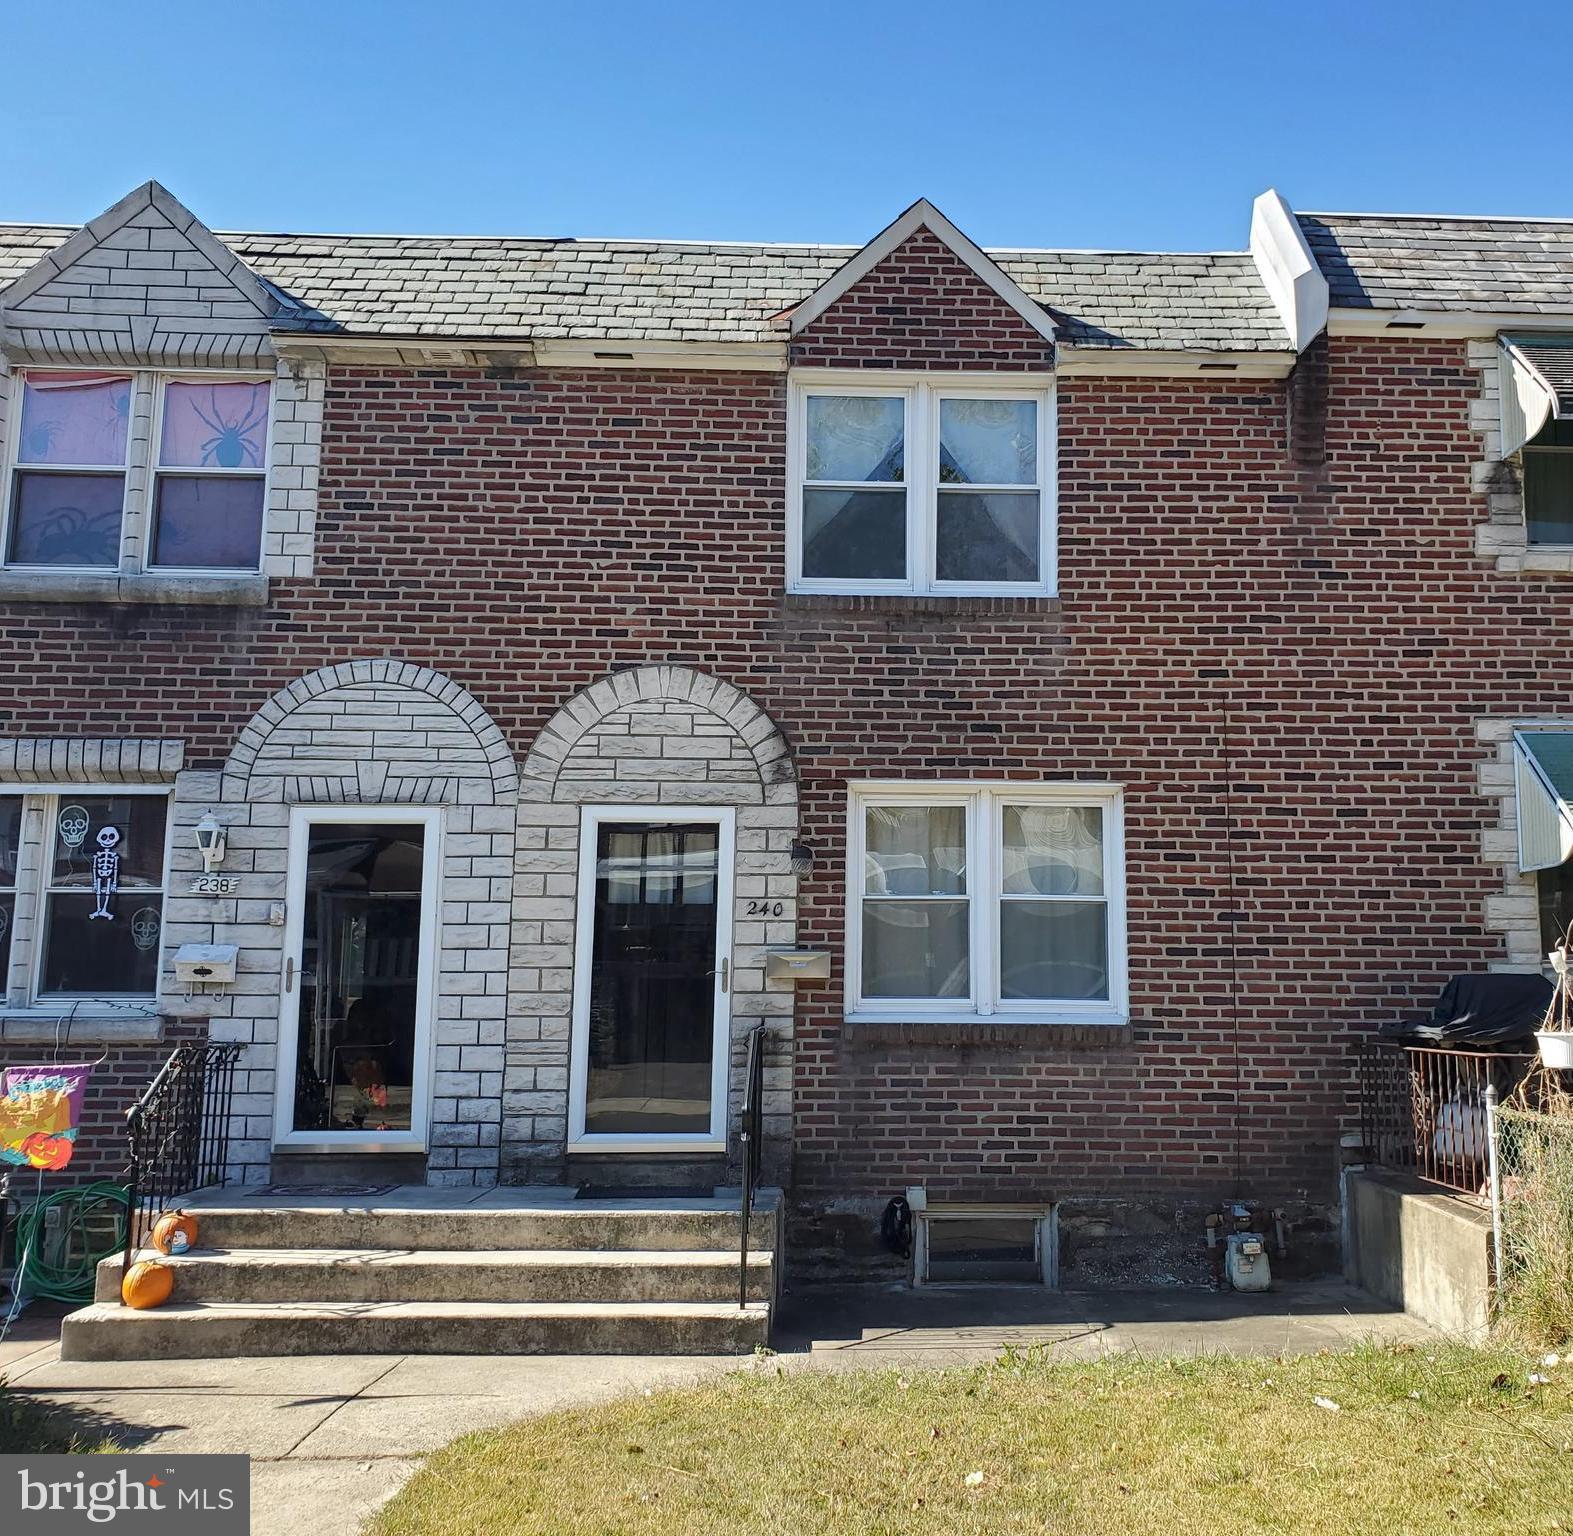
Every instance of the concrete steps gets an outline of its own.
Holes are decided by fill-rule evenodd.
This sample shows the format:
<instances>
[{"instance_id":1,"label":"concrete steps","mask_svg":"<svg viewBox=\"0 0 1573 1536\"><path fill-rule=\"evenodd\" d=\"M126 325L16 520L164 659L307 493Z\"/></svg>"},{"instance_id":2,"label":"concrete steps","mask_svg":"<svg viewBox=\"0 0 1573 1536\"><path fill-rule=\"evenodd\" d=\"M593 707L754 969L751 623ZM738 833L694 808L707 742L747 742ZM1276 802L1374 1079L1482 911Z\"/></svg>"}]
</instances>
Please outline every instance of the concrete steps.
<instances>
[{"instance_id":1,"label":"concrete steps","mask_svg":"<svg viewBox=\"0 0 1573 1536\"><path fill-rule=\"evenodd\" d=\"M168 1260L176 1279L171 1301L156 1309L136 1312L119 1304L120 1259L99 1265L94 1302L62 1322L62 1357L69 1360L354 1353L571 1354L728 1354L767 1343L778 1278L780 1191L762 1191L750 1227L749 1304L737 1305L739 1216L736 1199L578 1200L567 1190L543 1199L526 1189L446 1190L414 1186L371 1194L210 1191L181 1203L198 1221L198 1247Z\"/></svg>"},{"instance_id":2,"label":"concrete steps","mask_svg":"<svg viewBox=\"0 0 1573 1536\"><path fill-rule=\"evenodd\" d=\"M739 1224L738 1208L718 1204L579 1201L531 1209L505 1206L410 1206L383 1204L336 1207L321 1202L289 1207L187 1206L198 1219L203 1248L406 1249L425 1251L576 1250L621 1250L737 1251ZM775 1243L774 1207L756 1212L751 1224L750 1243L769 1251Z\"/></svg>"},{"instance_id":3,"label":"concrete steps","mask_svg":"<svg viewBox=\"0 0 1573 1536\"><path fill-rule=\"evenodd\" d=\"M174 1301L198 1303L335 1302L554 1302L558 1301L641 1302L646 1301L735 1302L738 1291L738 1253L734 1250L541 1250L537 1251L276 1249L197 1250L164 1260L175 1270ZM772 1295L772 1253L750 1253L750 1300L769 1301ZM99 1266L94 1299L104 1303L118 1303L121 1271L118 1258Z\"/></svg>"},{"instance_id":4,"label":"concrete steps","mask_svg":"<svg viewBox=\"0 0 1573 1536\"><path fill-rule=\"evenodd\" d=\"M664 1355L745 1353L768 1340L770 1304L756 1301L743 1312L735 1303L661 1302L622 1303L426 1301L390 1303L349 1302L171 1303L151 1311L134 1311L115 1304L96 1303L69 1315L62 1327L62 1359L81 1361L341 1354L637 1354Z\"/></svg>"}]
</instances>

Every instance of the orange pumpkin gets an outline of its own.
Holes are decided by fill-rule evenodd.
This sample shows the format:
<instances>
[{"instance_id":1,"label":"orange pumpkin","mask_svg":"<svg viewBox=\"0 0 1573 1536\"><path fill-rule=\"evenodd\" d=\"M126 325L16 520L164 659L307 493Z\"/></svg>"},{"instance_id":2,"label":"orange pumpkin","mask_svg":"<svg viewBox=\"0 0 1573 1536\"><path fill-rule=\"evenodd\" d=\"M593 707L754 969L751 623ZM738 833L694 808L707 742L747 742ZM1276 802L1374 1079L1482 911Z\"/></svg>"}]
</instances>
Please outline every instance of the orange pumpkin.
<instances>
[{"instance_id":1,"label":"orange pumpkin","mask_svg":"<svg viewBox=\"0 0 1573 1536\"><path fill-rule=\"evenodd\" d=\"M172 1267L154 1260L135 1262L123 1277L122 1298L126 1305L139 1310L155 1308L168 1300L172 1294L174 1283L174 1273Z\"/></svg>"},{"instance_id":2,"label":"orange pumpkin","mask_svg":"<svg viewBox=\"0 0 1573 1536\"><path fill-rule=\"evenodd\" d=\"M70 1138L45 1132L35 1132L26 1137L21 1144L20 1150L32 1167L48 1170L57 1170L64 1167L70 1161L74 1145Z\"/></svg>"},{"instance_id":3,"label":"orange pumpkin","mask_svg":"<svg viewBox=\"0 0 1573 1536\"><path fill-rule=\"evenodd\" d=\"M181 1210L163 1214L156 1223L151 1236L152 1245L162 1254L180 1253L196 1245L198 1228L195 1218Z\"/></svg>"}]
</instances>

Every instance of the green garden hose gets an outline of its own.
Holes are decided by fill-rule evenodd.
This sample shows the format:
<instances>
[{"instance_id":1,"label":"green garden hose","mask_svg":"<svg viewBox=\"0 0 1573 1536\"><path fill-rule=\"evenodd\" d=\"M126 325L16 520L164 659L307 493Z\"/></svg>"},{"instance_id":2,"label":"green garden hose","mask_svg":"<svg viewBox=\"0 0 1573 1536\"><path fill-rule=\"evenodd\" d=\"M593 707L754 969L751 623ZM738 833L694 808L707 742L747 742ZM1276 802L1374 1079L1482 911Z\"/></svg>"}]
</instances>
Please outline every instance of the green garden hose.
<instances>
[{"instance_id":1,"label":"green garden hose","mask_svg":"<svg viewBox=\"0 0 1573 1536\"><path fill-rule=\"evenodd\" d=\"M15 1248L21 1267L17 1289L31 1296L73 1303L92 1301L96 1268L100 1260L122 1253L126 1231L127 1191L123 1185L108 1181L99 1181L40 1196L16 1217ZM48 1217L52 1209L60 1212L52 1221Z\"/></svg>"}]
</instances>

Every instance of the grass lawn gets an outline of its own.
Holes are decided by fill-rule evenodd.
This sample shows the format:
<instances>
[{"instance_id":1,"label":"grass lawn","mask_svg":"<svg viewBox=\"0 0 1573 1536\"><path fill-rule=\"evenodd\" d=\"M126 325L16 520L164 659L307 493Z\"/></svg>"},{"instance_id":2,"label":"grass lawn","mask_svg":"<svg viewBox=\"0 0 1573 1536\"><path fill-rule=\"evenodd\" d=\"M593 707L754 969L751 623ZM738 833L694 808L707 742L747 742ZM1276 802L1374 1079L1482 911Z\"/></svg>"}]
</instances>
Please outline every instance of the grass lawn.
<instances>
[{"instance_id":1,"label":"grass lawn","mask_svg":"<svg viewBox=\"0 0 1573 1536\"><path fill-rule=\"evenodd\" d=\"M79 1453L114 1451L119 1448L114 1442L94 1432L81 1430L66 1416L47 1410L39 1404L8 1388L4 1378L0 1378L0 1454L41 1453Z\"/></svg>"},{"instance_id":2,"label":"grass lawn","mask_svg":"<svg viewBox=\"0 0 1573 1536\"><path fill-rule=\"evenodd\" d=\"M1573 1532L1573 1363L1547 1367L1534 1356L1449 1347L1373 1346L1352 1353L1277 1360L1220 1357L1151 1361L1125 1355L1095 1364L1050 1364L1029 1354L966 1370L832 1373L779 1367L772 1359L715 1382L548 1416L459 1440L434 1456L376 1520L371 1536L858 1536L1003 1536L1019 1532L1122 1536L1281 1532L1288 1536L1412 1536L1433 1532Z\"/></svg>"}]
</instances>

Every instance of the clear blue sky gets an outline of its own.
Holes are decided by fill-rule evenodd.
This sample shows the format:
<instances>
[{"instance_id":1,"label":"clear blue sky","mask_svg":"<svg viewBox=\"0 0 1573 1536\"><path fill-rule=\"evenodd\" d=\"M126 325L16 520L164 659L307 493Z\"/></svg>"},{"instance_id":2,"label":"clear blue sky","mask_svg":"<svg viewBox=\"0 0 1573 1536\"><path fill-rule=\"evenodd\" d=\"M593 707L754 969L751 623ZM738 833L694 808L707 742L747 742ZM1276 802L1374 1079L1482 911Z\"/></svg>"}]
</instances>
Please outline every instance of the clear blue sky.
<instances>
[{"instance_id":1,"label":"clear blue sky","mask_svg":"<svg viewBox=\"0 0 1573 1536\"><path fill-rule=\"evenodd\" d=\"M1564 0L1299 0L1098 0L1077 4L1004 0L439 0L18 0L5 17L0 115L0 218L84 221L148 176L157 177L213 227L863 241L916 196L928 195L981 244L1194 249L1242 247L1251 197L1272 183L1299 208L1573 214L1563 67L1573 45L1573 7Z\"/></svg>"}]
</instances>

